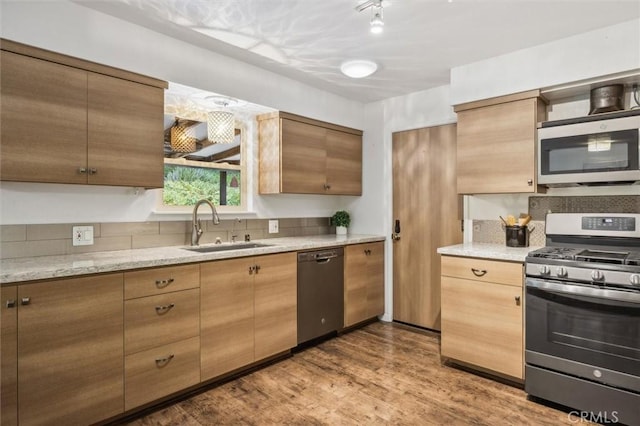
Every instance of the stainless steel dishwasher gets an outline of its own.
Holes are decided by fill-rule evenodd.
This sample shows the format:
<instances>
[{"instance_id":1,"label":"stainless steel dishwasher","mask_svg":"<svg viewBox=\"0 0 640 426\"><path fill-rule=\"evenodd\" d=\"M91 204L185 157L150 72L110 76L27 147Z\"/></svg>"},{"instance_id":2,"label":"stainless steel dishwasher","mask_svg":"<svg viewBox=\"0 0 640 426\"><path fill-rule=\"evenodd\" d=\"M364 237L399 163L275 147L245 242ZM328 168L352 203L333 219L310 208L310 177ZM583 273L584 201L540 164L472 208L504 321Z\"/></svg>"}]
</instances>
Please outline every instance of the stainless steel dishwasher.
<instances>
[{"instance_id":1,"label":"stainless steel dishwasher","mask_svg":"<svg viewBox=\"0 0 640 426\"><path fill-rule=\"evenodd\" d=\"M344 261L344 248L333 248L322 250L298 253L298 267L297 276L298 292L297 296L298 344L303 343L339 330L343 327L344 297L343 271Z\"/></svg>"}]
</instances>

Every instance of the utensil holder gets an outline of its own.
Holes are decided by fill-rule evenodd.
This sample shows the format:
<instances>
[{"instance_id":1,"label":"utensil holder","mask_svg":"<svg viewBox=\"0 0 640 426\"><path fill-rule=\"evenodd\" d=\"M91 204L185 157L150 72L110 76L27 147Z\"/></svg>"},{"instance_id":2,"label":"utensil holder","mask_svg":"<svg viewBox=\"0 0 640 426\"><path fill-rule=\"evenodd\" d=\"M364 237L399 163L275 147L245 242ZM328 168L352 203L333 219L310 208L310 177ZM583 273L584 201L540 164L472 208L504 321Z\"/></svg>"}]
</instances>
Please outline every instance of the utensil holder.
<instances>
[{"instance_id":1,"label":"utensil holder","mask_svg":"<svg viewBox=\"0 0 640 426\"><path fill-rule=\"evenodd\" d=\"M506 246L511 247L529 247L529 235L531 231L526 225L522 226L515 225L513 226L505 226Z\"/></svg>"}]
</instances>

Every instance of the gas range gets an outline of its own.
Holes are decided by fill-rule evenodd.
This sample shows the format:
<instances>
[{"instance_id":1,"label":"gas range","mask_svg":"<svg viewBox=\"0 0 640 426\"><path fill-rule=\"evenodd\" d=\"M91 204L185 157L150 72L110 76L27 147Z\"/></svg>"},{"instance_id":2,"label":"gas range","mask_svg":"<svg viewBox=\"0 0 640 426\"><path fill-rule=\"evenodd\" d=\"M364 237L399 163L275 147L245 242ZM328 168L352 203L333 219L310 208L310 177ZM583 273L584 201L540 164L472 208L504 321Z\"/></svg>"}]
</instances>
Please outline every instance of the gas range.
<instances>
[{"instance_id":1,"label":"gas range","mask_svg":"<svg viewBox=\"0 0 640 426\"><path fill-rule=\"evenodd\" d=\"M525 272L527 276L551 279L561 282L584 283L622 288L640 292L640 214L548 214L546 222L547 236L547 246L529 253L526 259Z\"/></svg>"}]
</instances>

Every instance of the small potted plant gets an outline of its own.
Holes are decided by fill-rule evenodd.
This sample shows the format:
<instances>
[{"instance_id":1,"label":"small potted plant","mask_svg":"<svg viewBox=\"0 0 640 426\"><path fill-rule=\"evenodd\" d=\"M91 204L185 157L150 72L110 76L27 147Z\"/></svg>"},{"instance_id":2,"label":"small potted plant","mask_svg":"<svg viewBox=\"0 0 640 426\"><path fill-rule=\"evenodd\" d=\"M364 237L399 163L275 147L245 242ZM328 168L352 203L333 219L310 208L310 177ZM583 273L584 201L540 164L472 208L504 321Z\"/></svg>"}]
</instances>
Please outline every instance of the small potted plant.
<instances>
[{"instance_id":1,"label":"small potted plant","mask_svg":"<svg viewBox=\"0 0 640 426\"><path fill-rule=\"evenodd\" d=\"M343 210L339 210L333 215L331 219L332 224L336 227L336 235L347 235L347 228L350 224L350 216L348 212Z\"/></svg>"}]
</instances>

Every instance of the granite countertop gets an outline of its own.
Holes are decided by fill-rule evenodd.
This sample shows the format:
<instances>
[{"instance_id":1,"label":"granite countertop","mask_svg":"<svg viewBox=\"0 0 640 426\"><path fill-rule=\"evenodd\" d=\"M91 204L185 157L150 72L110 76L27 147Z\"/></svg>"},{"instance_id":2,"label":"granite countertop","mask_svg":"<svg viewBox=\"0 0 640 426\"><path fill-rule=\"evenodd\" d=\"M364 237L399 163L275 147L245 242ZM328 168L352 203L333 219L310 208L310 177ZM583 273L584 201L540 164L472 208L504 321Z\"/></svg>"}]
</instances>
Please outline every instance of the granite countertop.
<instances>
[{"instance_id":1,"label":"granite countertop","mask_svg":"<svg viewBox=\"0 0 640 426\"><path fill-rule=\"evenodd\" d=\"M182 264L285 252L306 250L371 242L384 241L385 237L372 235L353 235L339 236L332 234L312 236L275 238L251 241L255 243L262 243L268 246L254 248L205 253L184 250L190 246L178 246L99 252L69 255L47 256L0 260L0 284L100 273L161 266ZM212 243L200 247L212 246Z\"/></svg>"},{"instance_id":2,"label":"granite countertop","mask_svg":"<svg viewBox=\"0 0 640 426\"><path fill-rule=\"evenodd\" d=\"M508 247L503 244L497 244L472 242L438 248L437 252L444 255L449 255L465 257L480 258L496 260L520 262L524 262L526 256L531 251L541 248L537 246L523 247Z\"/></svg>"}]
</instances>

